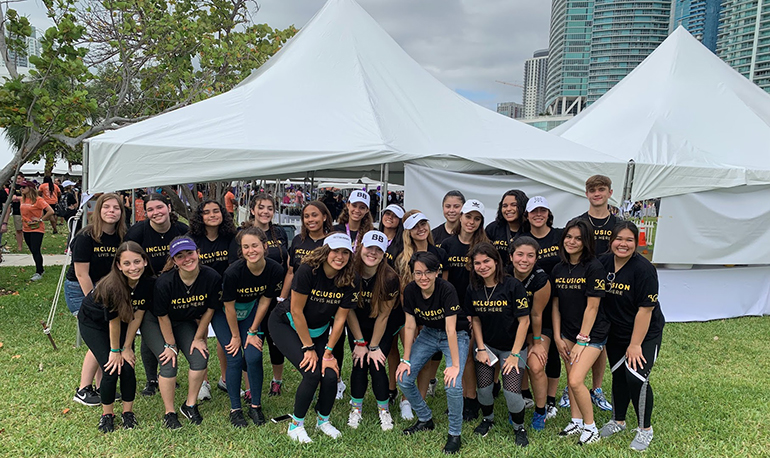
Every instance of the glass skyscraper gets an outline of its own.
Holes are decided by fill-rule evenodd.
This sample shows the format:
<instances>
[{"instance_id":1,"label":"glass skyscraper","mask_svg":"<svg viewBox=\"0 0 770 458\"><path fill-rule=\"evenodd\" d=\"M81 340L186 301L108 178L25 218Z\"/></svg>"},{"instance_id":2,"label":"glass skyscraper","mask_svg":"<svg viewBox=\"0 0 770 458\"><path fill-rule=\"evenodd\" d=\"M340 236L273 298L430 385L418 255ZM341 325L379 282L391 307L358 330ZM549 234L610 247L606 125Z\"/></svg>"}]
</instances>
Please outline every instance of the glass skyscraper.
<instances>
[{"instance_id":1,"label":"glass skyscraper","mask_svg":"<svg viewBox=\"0 0 770 458\"><path fill-rule=\"evenodd\" d=\"M732 67L758 85L766 91L770 92L770 0L723 0L717 44L717 55Z\"/></svg>"},{"instance_id":2,"label":"glass skyscraper","mask_svg":"<svg viewBox=\"0 0 770 458\"><path fill-rule=\"evenodd\" d=\"M672 25L669 32L671 32L681 25L706 46L712 52L716 53L720 13L722 0L674 0L673 9L674 7Z\"/></svg>"}]
</instances>

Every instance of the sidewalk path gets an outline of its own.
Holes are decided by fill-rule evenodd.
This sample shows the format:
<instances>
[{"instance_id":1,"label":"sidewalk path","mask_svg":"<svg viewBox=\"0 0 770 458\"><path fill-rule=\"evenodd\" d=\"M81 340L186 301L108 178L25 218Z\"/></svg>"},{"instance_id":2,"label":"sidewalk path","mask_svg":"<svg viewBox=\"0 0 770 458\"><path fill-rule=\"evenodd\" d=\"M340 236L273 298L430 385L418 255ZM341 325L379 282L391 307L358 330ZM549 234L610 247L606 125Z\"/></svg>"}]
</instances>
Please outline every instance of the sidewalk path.
<instances>
[{"instance_id":1,"label":"sidewalk path","mask_svg":"<svg viewBox=\"0 0 770 458\"><path fill-rule=\"evenodd\" d=\"M11 267L34 266L34 261L31 254L3 254L3 261L0 265L0 267ZM43 261L44 266L57 265L64 265L66 261L67 256L62 254L60 255L43 255L44 260Z\"/></svg>"}]
</instances>

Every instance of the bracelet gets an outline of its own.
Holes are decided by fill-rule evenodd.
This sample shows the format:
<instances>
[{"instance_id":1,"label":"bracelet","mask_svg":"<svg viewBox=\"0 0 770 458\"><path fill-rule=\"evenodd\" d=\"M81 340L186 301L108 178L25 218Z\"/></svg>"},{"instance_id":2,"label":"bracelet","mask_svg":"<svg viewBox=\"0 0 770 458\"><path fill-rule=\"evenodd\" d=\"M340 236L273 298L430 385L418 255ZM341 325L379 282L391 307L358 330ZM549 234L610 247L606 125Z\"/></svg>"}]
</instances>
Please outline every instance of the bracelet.
<instances>
[{"instance_id":1,"label":"bracelet","mask_svg":"<svg viewBox=\"0 0 770 458\"><path fill-rule=\"evenodd\" d=\"M368 349L371 353L372 352L380 350L380 348L379 346L369 346Z\"/></svg>"},{"instance_id":2,"label":"bracelet","mask_svg":"<svg viewBox=\"0 0 770 458\"><path fill-rule=\"evenodd\" d=\"M323 357L323 360L326 361L333 361L336 359L333 357L329 358Z\"/></svg>"},{"instance_id":3,"label":"bracelet","mask_svg":"<svg viewBox=\"0 0 770 458\"><path fill-rule=\"evenodd\" d=\"M577 345L584 347L586 347L588 344L588 342L577 342Z\"/></svg>"},{"instance_id":4,"label":"bracelet","mask_svg":"<svg viewBox=\"0 0 770 458\"><path fill-rule=\"evenodd\" d=\"M164 348L176 349L176 345L174 344L164 344Z\"/></svg>"},{"instance_id":5,"label":"bracelet","mask_svg":"<svg viewBox=\"0 0 770 458\"><path fill-rule=\"evenodd\" d=\"M365 347L368 346L368 342L361 340L363 341L358 342L354 341L354 344L357 346Z\"/></svg>"},{"instance_id":6,"label":"bracelet","mask_svg":"<svg viewBox=\"0 0 770 458\"><path fill-rule=\"evenodd\" d=\"M277 297L276 300L279 303L283 302L287 299L282 297Z\"/></svg>"},{"instance_id":7,"label":"bracelet","mask_svg":"<svg viewBox=\"0 0 770 458\"><path fill-rule=\"evenodd\" d=\"M511 356L514 356L520 359L522 359L521 355L519 354L521 353L511 353L510 357Z\"/></svg>"},{"instance_id":8,"label":"bracelet","mask_svg":"<svg viewBox=\"0 0 770 458\"><path fill-rule=\"evenodd\" d=\"M315 349L314 345L309 345L307 346L303 346L301 349L303 353L306 352L311 351L315 351Z\"/></svg>"},{"instance_id":9,"label":"bracelet","mask_svg":"<svg viewBox=\"0 0 770 458\"><path fill-rule=\"evenodd\" d=\"M110 351L113 353L121 353L123 350L123 348L119 348L121 349L111 349Z\"/></svg>"},{"instance_id":10,"label":"bracelet","mask_svg":"<svg viewBox=\"0 0 770 458\"><path fill-rule=\"evenodd\" d=\"M401 357L400 362L406 364L410 367L411 367L411 365L410 361L402 358Z\"/></svg>"},{"instance_id":11,"label":"bracelet","mask_svg":"<svg viewBox=\"0 0 770 458\"><path fill-rule=\"evenodd\" d=\"M481 351L484 352L488 351L485 349L487 348L476 348L475 351L477 353Z\"/></svg>"},{"instance_id":12,"label":"bracelet","mask_svg":"<svg viewBox=\"0 0 770 458\"><path fill-rule=\"evenodd\" d=\"M258 335L257 332L253 332L249 330L248 332L247 330L247 335L250 336L256 336Z\"/></svg>"},{"instance_id":13,"label":"bracelet","mask_svg":"<svg viewBox=\"0 0 770 458\"><path fill-rule=\"evenodd\" d=\"M332 348L327 345L327 346L324 347L326 351L333 352L333 348Z\"/></svg>"},{"instance_id":14,"label":"bracelet","mask_svg":"<svg viewBox=\"0 0 770 458\"><path fill-rule=\"evenodd\" d=\"M578 334L576 338L577 341L579 342L583 342L587 343L590 342L590 336L585 335L581 334Z\"/></svg>"},{"instance_id":15,"label":"bracelet","mask_svg":"<svg viewBox=\"0 0 770 458\"><path fill-rule=\"evenodd\" d=\"M363 339L356 339L352 342L357 343L362 343L366 341L362 338Z\"/></svg>"},{"instance_id":16,"label":"bracelet","mask_svg":"<svg viewBox=\"0 0 770 458\"><path fill-rule=\"evenodd\" d=\"M533 340L541 340L541 336L533 336Z\"/></svg>"}]
</instances>

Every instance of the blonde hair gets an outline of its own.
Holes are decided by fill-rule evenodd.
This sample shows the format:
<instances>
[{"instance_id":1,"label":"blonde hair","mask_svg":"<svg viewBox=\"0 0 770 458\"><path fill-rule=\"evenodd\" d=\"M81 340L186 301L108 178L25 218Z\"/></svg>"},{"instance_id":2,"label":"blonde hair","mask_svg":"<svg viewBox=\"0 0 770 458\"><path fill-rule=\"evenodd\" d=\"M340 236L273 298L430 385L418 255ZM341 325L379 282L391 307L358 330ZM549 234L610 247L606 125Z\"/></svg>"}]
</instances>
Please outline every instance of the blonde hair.
<instances>
[{"instance_id":1,"label":"blonde hair","mask_svg":"<svg viewBox=\"0 0 770 458\"><path fill-rule=\"evenodd\" d=\"M405 229L402 234L403 248L401 252L395 259L395 269L399 276L401 281L402 288L407 284L412 281L412 275L410 267L410 261L413 255L416 251L416 244L412 239L410 230ZM413 209L405 213L402 219L402 223L411 216L420 212L419 210ZM431 230L428 231L427 245L435 245Z\"/></svg>"}]
</instances>

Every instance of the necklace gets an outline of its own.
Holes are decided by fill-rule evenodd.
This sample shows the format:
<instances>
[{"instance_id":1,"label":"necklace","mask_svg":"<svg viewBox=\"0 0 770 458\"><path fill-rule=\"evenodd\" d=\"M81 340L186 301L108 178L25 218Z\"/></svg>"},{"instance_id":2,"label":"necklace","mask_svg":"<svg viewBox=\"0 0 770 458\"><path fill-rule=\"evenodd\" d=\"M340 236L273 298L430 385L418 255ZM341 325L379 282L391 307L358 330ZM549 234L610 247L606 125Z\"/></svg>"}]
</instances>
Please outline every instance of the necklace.
<instances>
[{"instance_id":1,"label":"necklace","mask_svg":"<svg viewBox=\"0 0 770 458\"><path fill-rule=\"evenodd\" d=\"M574 264L574 265L569 262L568 263L568 271L571 276L572 272L580 263Z\"/></svg>"},{"instance_id":2,"label":"necklace","mask_svg":"<svg viewBox=\"0 0 770 458\"><path fill-rule=\"evenodd\" d=\"M186 291L186 295L190 295L191 291L193 288L196 282L198 277L196 276L191 285L187 286L181 278L181 275L180 277L180 281L182 281L182 283Z\"/></svg>"},{"instance_id":3,"label":"necklace","mask_svg":"<svg viewBox=\"0 0 770 458\"><path fill-rule=\"evenodd\" d=\"M594 228L601 228L605 226L609 221L611 214L604 218L602 224L598 225L594 223L594 219L589 215L587 215L589 220L589 221ZM597 221L602 221L601 219L597 219Z\"/></svg>"},{"instance_id":4,"label":"necklace","mask_svg":"<svg viewBox=\"0 0 770 458\"><path fill-rule=\"evenodd\" d=\"M497 286L497 284L494 284L496 285L492 288L491 292L487 293L487 288L488 288L485 284L484 288L484 292L486 297L487 302L490 302L491 298L493 295Z\"/></svg>"}]
</instances>

